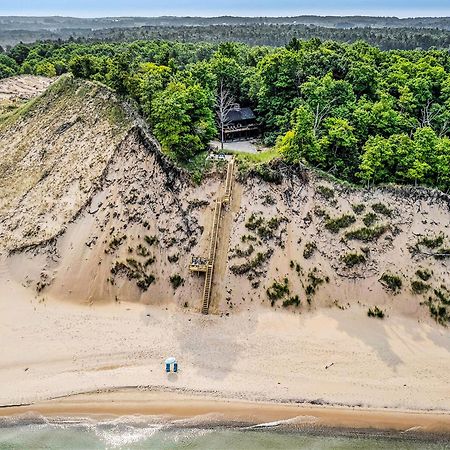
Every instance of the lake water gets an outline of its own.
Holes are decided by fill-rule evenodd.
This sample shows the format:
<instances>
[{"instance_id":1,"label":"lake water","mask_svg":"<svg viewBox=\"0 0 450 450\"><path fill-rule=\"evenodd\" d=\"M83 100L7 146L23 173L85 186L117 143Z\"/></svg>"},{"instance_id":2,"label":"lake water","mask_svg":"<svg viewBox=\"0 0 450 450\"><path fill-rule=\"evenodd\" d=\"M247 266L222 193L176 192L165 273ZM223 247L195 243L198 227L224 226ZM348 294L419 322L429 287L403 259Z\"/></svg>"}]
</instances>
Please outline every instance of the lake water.
<instances>
[{"instance_id":1,"label":"lake water","mask_svg":"<svg viewBox=\"0 0 450 450\"><path fill-rule=\"evenodd\" d=\"M215 426L211 428L204 428L197 426L191 426L185 421L171 421L137 417L98 421L86 419L47 420L43 418L20 417L20 418L0 420L0 449L78 449L82 450L97 449L219 449L241 449L245 450L260 449L357 450L363 449L416 450L437 450L450 449L450 443L442 438L419 440L403 435L379 435L356 433L326 431L321 435L312 430L282 431L268 427L256 428Z\"/></svg>"}]
</instances>

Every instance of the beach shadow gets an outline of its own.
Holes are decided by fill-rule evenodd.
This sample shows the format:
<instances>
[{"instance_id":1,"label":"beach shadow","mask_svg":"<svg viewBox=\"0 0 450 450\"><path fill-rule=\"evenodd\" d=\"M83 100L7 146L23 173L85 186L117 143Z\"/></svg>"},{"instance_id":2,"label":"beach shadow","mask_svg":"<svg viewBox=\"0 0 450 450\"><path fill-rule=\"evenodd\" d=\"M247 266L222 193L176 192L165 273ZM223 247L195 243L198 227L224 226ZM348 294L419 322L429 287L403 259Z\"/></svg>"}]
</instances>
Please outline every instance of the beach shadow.
<instances>
[{"instance_id":1,"label":"beach shadow","mask_svg":"<svg viewBox=\"0 0 450 450\"><path fill-rule=\"evenodd\" d=\"M178 378L178 373L173 373L173 372L168 374L167 378L169 382L173 383L177 382L179 377Z\"/></svg>"},{"instance_id":2,"label":"beach shadow","mask_svg":"<svg viewBox=\"0 0 450 450\"><path fill-rule=\"evenodd\" d=\"M431 340L435 345L441 348L450 354L450 333L447 327L442 329L443 330L437 329L430 329L426 334L427 338ZM436 324L435 327L442 326L437 324Z\"/></svg>"},{"instance_id":3,"label":"beach shadow","mask_svg":"<svg viewBox=\"0 0 450 450\"><path fill-rule=\"evenodd\" d=\"M361 326L355 326L355 323L347 318L342 318L338 320L338 329L344 332L351 337L359 340L371 348L384 363L393 370L397 371L397 366L403 363L403 361L393 349L389 341L385 325L381 320L375 319L371 320L370 328L371 328L370 332L361 332Z\"/></svg>"},{"instance_id":4,"label":"beach shadow","mask_svg":"<svg viewBox=\"0 0 450 450\"><path fill-rule=\"evenodd\" d=\"M237 315L229 318L211 315L207 316L199 314L189 316L191 320L189 327L179 325L176 329L174 333L179 344L183 360L188 360L190 365L195 367L196 372L201 372L202 377L221 380L227 377L229 373L233 371L233 367L241 356L247 349L245 344L248 334L248 327L253 326L248 319L246 324L239 327L236 325L236 321L240 322L244 320Z\"/></svg>"}]
</instances>

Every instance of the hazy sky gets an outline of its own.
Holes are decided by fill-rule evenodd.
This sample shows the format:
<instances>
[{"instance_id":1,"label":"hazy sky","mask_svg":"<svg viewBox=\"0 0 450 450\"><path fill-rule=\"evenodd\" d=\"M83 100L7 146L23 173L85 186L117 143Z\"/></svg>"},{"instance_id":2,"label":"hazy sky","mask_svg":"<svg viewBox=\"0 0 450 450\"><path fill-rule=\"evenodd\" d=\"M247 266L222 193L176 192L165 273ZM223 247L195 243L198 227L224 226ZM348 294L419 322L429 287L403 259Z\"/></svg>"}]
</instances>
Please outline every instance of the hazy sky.
<instances>
[{"instance_id":1,"label":"hazy sky","mask_svg":"<svg viewBox=\"0 0 450 450\"><path fill-rule=\"evenodd\" d=\"M450 16L450 0L223 0L219 1L213 0L0 0L0 15L67 15L89 17L126 15L127 16L192 15L210 16L227 14L232 15L246 15L250 16L267 15L277 16L282 15L320 14L340 15L349 14L374 15L394 15L402 17L417 16Z\"/></svg>"}]
</instances>

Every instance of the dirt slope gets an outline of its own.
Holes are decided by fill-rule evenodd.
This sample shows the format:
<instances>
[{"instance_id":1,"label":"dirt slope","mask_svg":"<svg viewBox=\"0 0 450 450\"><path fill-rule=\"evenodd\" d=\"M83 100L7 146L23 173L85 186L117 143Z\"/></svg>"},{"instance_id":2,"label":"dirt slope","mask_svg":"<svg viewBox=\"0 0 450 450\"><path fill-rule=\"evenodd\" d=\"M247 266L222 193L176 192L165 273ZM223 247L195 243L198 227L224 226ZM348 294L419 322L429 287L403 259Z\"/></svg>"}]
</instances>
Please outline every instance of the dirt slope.
<instances>
[{"instance_id":1,"label":"dirt slope","mask_svg":"<svg viewBox=\"0 0 450 450\"><path fill-rule=\"evenodd\" d=\"M41 301L49 297L83 303L132 301L152 304L173 303L196 310L201 306L202 278L188 273L191 255L206 255L213 201L220 189L222 177L213 174L199 187L193 186L185 175L168 162L141 120L108 89L99 85L65 77L55 83L42 95L19 109L0 125L0 243L5 258L6 276L26 285ZM430 321L430 311L445 322L450 295L450 263L445 255L450 245L450 214L448 197L440 193L417 189L386 188L368 191L339 186L299 169L294 170L278 165L272 171L283 174L280 184L266 182L258 176L248 176L236 184L232 203L225 212L213 291L212 311L222 314L258 308L282 308L301 314L320 307L373 309L377 305L386 315L399 314ZM180 276L181 287L173 288L170 277Z\"/></svg>"},{"instance_id":2,"label":"dirt slope","mask_svg":"<svg viewBox=\"0 0 450 450\"><path fill-rule=\"evenodd\" d=\"M43 91L55 81L55 79L41 76L25 75L21 75L0 80L0 102L7 100L11 100L12 101L17 99L22 100L29 100L43 93Z\"/></svg>"}]
</instances>

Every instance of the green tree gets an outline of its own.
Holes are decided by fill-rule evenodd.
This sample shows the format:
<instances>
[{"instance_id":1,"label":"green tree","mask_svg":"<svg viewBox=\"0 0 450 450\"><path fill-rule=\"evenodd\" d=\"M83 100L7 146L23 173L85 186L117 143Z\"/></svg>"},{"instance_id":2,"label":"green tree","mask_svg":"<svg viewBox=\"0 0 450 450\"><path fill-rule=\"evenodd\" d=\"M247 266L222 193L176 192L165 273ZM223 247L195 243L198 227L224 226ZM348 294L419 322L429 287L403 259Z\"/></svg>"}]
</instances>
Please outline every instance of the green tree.
<instances>
[{"instance_id":1,"label":"green tree","mask_svg":"<svg viewBox=\"0 0 450 450\"><path fill-rule=\"evenodd\" d=\"M326 161L325 168L332 172L351 179L358 163L358 157L356 145L357 140L354 134L354 129L346 119L332 117L327 119L324 124L325 131L319 140L319 144L322 151L326 156Z\"/></svg>"},{"instance_id":2,"label":"green tree","mask_svg":"<svg viewBox=\"0 0 450 450\"><path fill-rule=\"evenodd\" d=\"M313 165L319 165L324 163L325 155L321 150L314 132L314 115L304 106L300 106L293 111L291 121L292 129L277 140L277 146L280 152L291 162L295 163L300 161L309 163Z\"/></svg>"},{"instance_id":3,"label":"green tree","mask_svg":"<svg viewBox=\"0 0 450 450\"><path fill-rule=\"evenodd\" d=\"M348 82L341 80L335 80L330 73L321 78L314 77L302 85L300 90L304 102L315 115L315 121L314 126L316 134L327 117L334 117L346 119L355 106L356 99L351 86Z\"/></svg>"},{"instance_id":4,"label":"green tree","mask_svg":"<svg viewBox=\"0 0 450 450\"><path fill-rule=\"evenodd\" d=\"M450 189L450 138L443 138L439 140L436 149L436 182L439 187L444 190L448 192Z\"/></svg>"},{"instance_id":5,"label":"green tree","mask_svg":"<svg viewBox=\"0 0 450 450\"><path fill-rule=\"evenodd\" d=\"M166 151L175 155L177 159L186 161L205 148L216 132L212 110L207 93L198 85L188 86L179 82L170 82L166 89L156 94L152 103L152 121L155 125L153 129L155 134Z\"/></svg>"},{"instance_id":6,"label":"green tree","mask_svg":"<svg viewBox=\"0 0 450 450\"><path fill-rule=\"evenodd\" d=\"M35 74L37 75L49 77L55 77L56 75L56 71L55 67L51 62L47 61L43 61L39 63L38 63L35 68Z\"/></svg>"},{"instance_id":7,"label":"green tree","mask_svg":"<svg viewBox=\"0 0 450 450\"><path fill-rule=\"evenodd\" d=\"M127 80L127 89L130 95L138 101L142 110L149 121L151 122L152 114L152 105L153 99L157 93L162 91L169 83L172 71L169 67L157 65L150 62L140 64L138 71L132 74Z\"/></svg>"},{"instance_id":8,"label":"green tree","mask_svg":"<svg viewBox=\"0 0 450 450\"><path fill-rule=\"evenodd\" d=\"M16 75L16 72L10 67L6 65L0 63L0 79L10 77Z\"/></svg>"},{"instance_id":9,"label":"green tree","mask_svg":"<svg viewBox=\"0 0 450 450\"><path fill-rule=\"evenodd\" d=\"M0 54L0 79L3 78L9 77L15 75L20 72L19 71L19 66L14 59L6 55L2 54Z\"/></svg>"},{"instance_id":10,"label":"green tree","mask_svg":"<svg viewBox=\"0 0 450 450\"><path fill-rule=\"evenodd\" d=\"M129 85L131 76L130 74L133 68L133 65L136 64L135 58L132 51L123 51L116 55L111 61L109 66L109 70L106 76L106 80L109 85L120 94L125 95L129 92Z\"/></svg>"},{"instance_id":11,"label":"green tree","mask_svg":"<svg viewBox=\"0 0 450 450\"><path fill-rule=\"evenodd\" d=\"M94 56L90 55L74 55L69 61L68 65L69 69L75 76L80 78L91 79L99 70L98 58Z\"/></svg>"},{"instance_id":12,"label":"green tree","mask_svg":"<svg viewBox=\"0 0 450 450\"><path fill-rule=\"evenodd\" d=\"M380 136L375 136L368 139L363 148L363 153L361 157L361 163L359 167L360 171L358 176L369 185L371 183L389 182L390 174L390 164L393 158L393 149L389 140Z\"/></svg>"},{"instance_id":13,"label":"green tree","mask_svg":"<svg viewBox=\"0 0 450 450\"><path fill-rule=\"evenodd\" d=\"M10 57L15 60L17 64L21 65L26 60L28 56L30 51L30 47L29 46L22 43L20 43L15 46L9 50L8 55Z\"/></svg>"},{"instance_id":14,"label":"green tree","mask_svg":"<svg viewBox=\"0 0 450 450\"><path fill-rule=\"evenodd\" d=\"M291 112L298 104L298 91L300 83L298 70L300 65L300 56L298 52L283 49L266 55L258 64L257 70L252 79L251 88L251 96L257 103L263 125L270 131L274 131L279 134L287 131L289 125Z\"/></svg>"}]
</instances>

